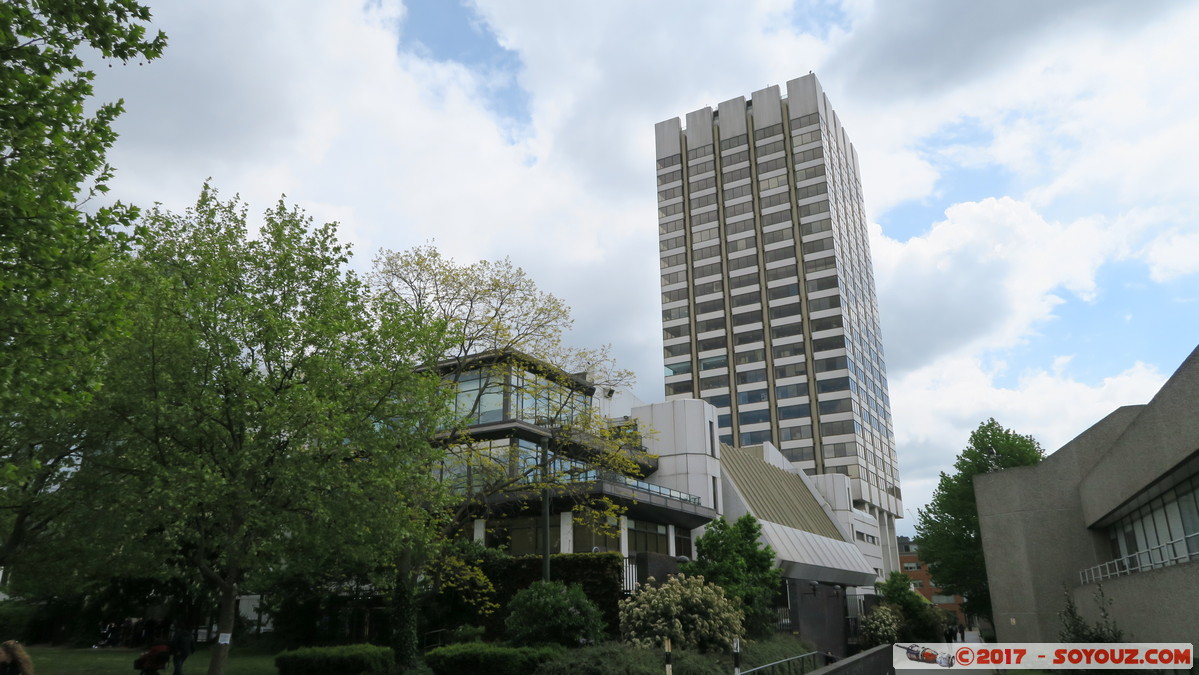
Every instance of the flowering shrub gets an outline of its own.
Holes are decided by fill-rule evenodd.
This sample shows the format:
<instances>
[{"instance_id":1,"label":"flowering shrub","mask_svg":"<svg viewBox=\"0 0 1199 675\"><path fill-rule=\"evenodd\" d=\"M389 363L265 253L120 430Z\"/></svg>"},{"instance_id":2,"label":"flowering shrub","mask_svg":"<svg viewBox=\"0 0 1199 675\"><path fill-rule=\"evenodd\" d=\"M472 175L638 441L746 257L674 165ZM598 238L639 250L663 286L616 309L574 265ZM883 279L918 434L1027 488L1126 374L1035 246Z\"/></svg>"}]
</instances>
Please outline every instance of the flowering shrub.
<instances>
[{"instance_id":1,"label":"flowering shrub","mask_svg":"<svg viewBox=\"0 0 1199 675\"><path fill-rule=\"evenodd\" d=\"M551 643L574 647L599 641L603 636L603 618L598 608L577 585L566 586L559 582L547 582L539 581L518 592L509 603L510 614L505 621L505 636L515 645L530 645Z\"/></svg>"},{"instance_id":2,"label":"flowering shrub","mask_svg":"<svg viewBox=\"0 0 1199 675\"><path fill-rule=\"evenodd\" d=\"M664 638L670 638L674 646L681 648L696 648L704 651L715 649L730 651L735 638L743 634L743 614L719 586L706 583L703 577L680 574L671 577L659 587L643 587L632 597L621 602L620 619L622 639L637 646L648 648L661 648Z\"/></svg>"},{"instance_id":3,"label":"flowering shrub","mask_svg":"<svg viewBox=\"0 0 1199 675\"><path fill-rule=\"evenodd\" d=\"M878 605L863 617L860 626L860 637L864 646L869 647L897 642L902 622L902 618L896 609L887 605Z\"/></svg>"}]
</instances>

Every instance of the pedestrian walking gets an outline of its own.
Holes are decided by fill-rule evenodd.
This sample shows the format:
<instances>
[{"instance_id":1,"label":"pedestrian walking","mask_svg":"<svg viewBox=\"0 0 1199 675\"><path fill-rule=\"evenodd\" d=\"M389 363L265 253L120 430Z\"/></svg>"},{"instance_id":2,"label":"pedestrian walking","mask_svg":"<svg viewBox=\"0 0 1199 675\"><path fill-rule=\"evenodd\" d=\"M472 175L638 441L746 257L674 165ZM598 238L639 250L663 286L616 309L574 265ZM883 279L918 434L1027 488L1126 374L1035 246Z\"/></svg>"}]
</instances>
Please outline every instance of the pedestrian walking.
<instances>
[{"instance_id":1,"label":"pedestrian walking","mask_svg":"<svg viewBox=\"0 0 1199 675\"><path fill-rule=\"evenodd\" d=\"M965 628L963 624L959 623L957 627L957 632L959 637L959 641L964 642L965 638Z\"/></svg>"},{"instance_id":2,"label":"pedestrian walking","mask_svg":"<svg viewBox=\"0 0 1199 675\"><path fill-rule=\"evenodd\" d=\"M0 643L0 675L34 675L34 670L30 658L20 643L14 640L10 640Z\"/></svg>"},{"instance_id":3,"label":"pedestrian walking","mask_svg":"<svg viewBox=\"0 0 1199 675\"><path fill-rule=\"evenodd\" d=\"M194 652L194 646L191 633L182 622L178 622L175 626L174 633L172 637L170 645L172 657L174 665L174 671L173 675L183 675L183 662Z\"/></svg>"}]
</instances>

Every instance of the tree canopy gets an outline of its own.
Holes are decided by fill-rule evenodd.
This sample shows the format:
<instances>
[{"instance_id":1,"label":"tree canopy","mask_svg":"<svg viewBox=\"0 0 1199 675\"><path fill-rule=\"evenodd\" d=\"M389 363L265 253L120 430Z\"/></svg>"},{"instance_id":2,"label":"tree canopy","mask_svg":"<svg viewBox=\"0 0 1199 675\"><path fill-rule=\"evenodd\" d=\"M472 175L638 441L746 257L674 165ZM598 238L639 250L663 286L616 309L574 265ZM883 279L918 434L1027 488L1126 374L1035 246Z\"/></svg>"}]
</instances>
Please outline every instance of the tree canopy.
<instances>
[{"instance_id":1,"label":"tree canopy","mask_svg":"<svg viewBox=\"0 0 1199 675\"><path fill-rule=\"evenodd\" d=\"M918 545L921 560L927 563L934 583L948 594L960 594L965 598L964 611L972 615L991 618L991 604L983 554L973 478L977 475L995 470L1038 464L1044 456L1044 451L1034 438L1005 428L991 417L970 434L967 446L955 459L953 475L942 472L930 503L918 512L915 541Z\"/></svg>"},{"instance_id":2,"label":"tree canopy","mask_svg":"<svg viewBox=\"0 0 1199 675\"><path fill-rule=\"evenodd\" d=\"M162 573L196 577L219 598L218 628L231 634L237 595L280 569L292 574L333 565L385 570L407 538L422 536L419 513L442 494L432 470L441 452L428 441L448 417L448 402L434 373L424 369L444 350L442 324L417 312L371 300L358 278L344 269L349 257L332 224L315 226L301 211L281 203L268 211L256 238L250 237L245 206L205 186L195 206L180 215L156 208L143 219L141 245L120 280L131 292L129 334L113 344L111 366L97 404L111 421L114 432L85 459L81 477L98 474L109 488L90 505L93 521L112 525L168 563ZM220 673L228 644L215 648L209 674Z\"/></svg>"},{"instance_id":3,"label":"tree canopy","mask_svg":"<svg viewBox=\"0 0 1199 675\"><path fill-rule=\"evenodd\" d=\"M85 213L82 204L104 190L112 172L104 157L116 137L110 125L121 112L121 102L104 103L89 114L93 73L85 67L82 52L121 62L159 57L166 43L164 34L148 35L149 9L131 0L8 0L0 4L0 487L0 566L9 566L21 548L44 532L58 512L60 482L74 469L82 432L79 417L97 387L103 355L98 344L121 325L121 290L107 283L108 262L121 248L137 210L119 204Z\"/></svg>"},{"instance_id":4,"label":"tree canopy","mask_svg":"<svg viewBox=\"0 0 1199 675\"><path fill-rule=\"evenodd\" d=\"M400 252L384 251L377 256L369 280L375 292L415 311L427 312L446 320L450 337L444 354L445 358L461 358L489 351L517 350L546 362L569 373L588 372L594 383L608 385L627 384L632 374L615 368L608 347L579 348L568 345L564 338L573 326L570 307L561 299L540 289L528 274L509 259L462 264L444 256L431 244Z\"/></svg>"},{"instance_id":5,"label":"tree canopy","mask_svg":"<svg viewBox=\"0 0 1199 675\"><path fill-rule=\"evenodd\" d=\"M150 10L131 0L11 0L0 4L0 318L0 407L16 400L69 396L83 389L69 356L103 327L106 314L74 301L73 290L105 255L136 212L120 205L87 214L78 207L90 197L104 190L113 170L105 163L105 153L117 137L110 125L123 109L120 101L100 105L92 115L87 113L94 73L85 68L80 52L88 47L109 60L156 59L166 45L165 35L146 36Z\"/></svg>"}]
</instances>

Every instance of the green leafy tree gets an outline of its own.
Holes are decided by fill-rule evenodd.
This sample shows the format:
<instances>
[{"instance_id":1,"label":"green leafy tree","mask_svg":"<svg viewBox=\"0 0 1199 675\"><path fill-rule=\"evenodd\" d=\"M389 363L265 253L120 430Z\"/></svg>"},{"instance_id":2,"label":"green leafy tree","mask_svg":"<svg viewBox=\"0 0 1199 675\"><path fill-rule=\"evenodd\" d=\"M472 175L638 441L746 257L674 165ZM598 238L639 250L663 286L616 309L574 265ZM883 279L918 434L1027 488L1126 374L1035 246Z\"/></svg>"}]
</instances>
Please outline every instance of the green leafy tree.
<instances>
[{"instance_id":1,"label":"green leafy tree","mask_svg":"<svg viewBox=\"0 0 1199 675\"><path fill-rule=\"evenodd\" d=\"M1045 452L1032 436L1022 435L1003 427L992 418L983 423L970 435L967 447L956 459L953 474L941 473L938 485L928 506L918 512L915 541L919 547L921 560L927 563L934 583L948 594L960 594L965 598L964 611L971 615L990 618L992 609L986 574L973 479L976 475L1002 469L1034 465L1042 460Z\"/></svg>"},{"instance_id":2,"label":"green leafy tree","mask_svg":"<svg viewBox=\"0 0 1199 675\"><path fill-rule=\"evenodd\" d=\"M147 36L148 9L130 0L9 0L0 4L0 484L6 488L0 506L0 566L11 566L20 547L44 531L57 509L46 505L72 467L80 434L77 418L98 385L97 368L102 358L96 343L120 325L120 293L105 292L106 261L118 252L136 210L119 204L85 213L80 204L104 190L111 173L104 156L116 137L110 125L121 111L121 102L105 104L88 113L94 74L85 68L80 53L88 49L102 58L123 61L158 58L166 44L165 35Z\"/></svg>"},{"instance_id":3,"label":"green leafy tree","mask_svg":"<svg viewBox=\"0 0 1199 675\"><path fill-rule=\"evenodd\" d=\"M739 601L745 614L745 624L748 635L758 638L770 635L774 631L776 620L775 601L781 589L782 572L775 564L775 554L769 546L760 542L761 526L752 515L746 514L731 524L721 516L706 525L704 534L696 541L696 561L682 565L683 572L702 577L709 582L721 586L730 597Z\"/></svg>"},{"instance_id":4,"label":"green leafy tree","mask_svg":"<svg viewBox=\"0 0 1199 675\"><path fill-rule=\"evenodd\" d=\"M267 212L256 239L249 236L246 208L235 199L225 203L206 185L194 207L179 215L155 208L143 221L143 242L123 281L133 294L130 335L113 346L111 368L99 402L116 427L115 435L82 466L110 483L96 524L114 524L142 549L158 553L162 574L198 577L219 600L218 631L232 634L237 596L284 570L289 575L352 563L368 570L384 568L396 555L394 546L420 537L418 510L436 503L441 490L431 470L442 454L427 441L445 421L449 405L435 376L420 369L441 353L443 337L439 322L368 296L359 280L345 269L349 253L331 224L315 226L303 213L282 203ZM230 645L213 648L209 675L221 674Z\"/></svg>"}]
</instances>

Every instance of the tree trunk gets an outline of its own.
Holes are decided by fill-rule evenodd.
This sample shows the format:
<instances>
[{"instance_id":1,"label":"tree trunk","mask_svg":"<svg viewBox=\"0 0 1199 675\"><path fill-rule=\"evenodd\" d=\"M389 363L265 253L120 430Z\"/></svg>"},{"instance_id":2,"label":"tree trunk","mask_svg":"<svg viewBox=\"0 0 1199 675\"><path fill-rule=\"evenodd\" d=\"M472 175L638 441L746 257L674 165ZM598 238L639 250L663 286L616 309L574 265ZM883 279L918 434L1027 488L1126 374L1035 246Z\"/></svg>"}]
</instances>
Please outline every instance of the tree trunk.
<instances>
[{"instance_id":1,"label":"tree trunk","mask_svg":"<svg viewBox=\"0 0 1199 675\"><path fill-rule=\"evenodd\" d=\"M222 675L225 666L228 658L234 626L237 603L237 583L232 583L222 584L217 624L219 636L228 636L228 641L219 637L212 650L207 675Z\"/></svg>"},{"instance_id":2,"label":"tree trunk","mask_svg":"<svg viewBox=\"0 0 1199 675\"><path fill-rule=\"evenodd\" d=\"M392 603L392 645L397 665L402 671L418 666L420 652L418 638L417 608L415 575L410 554L405 554L397 567Z\"/></svg>"}]
</instances>

